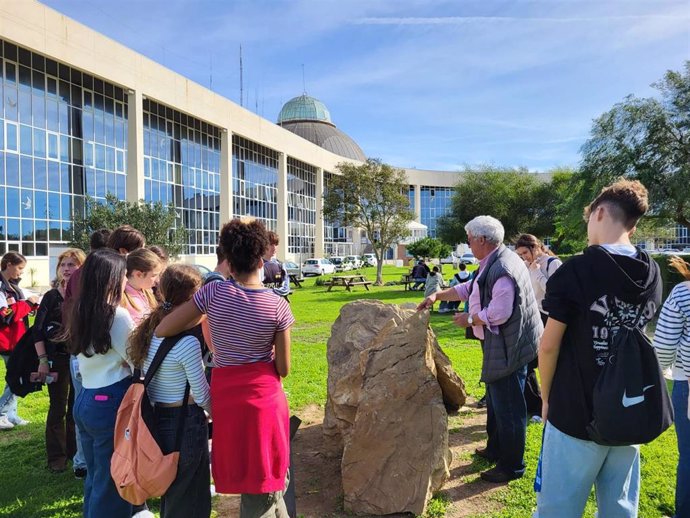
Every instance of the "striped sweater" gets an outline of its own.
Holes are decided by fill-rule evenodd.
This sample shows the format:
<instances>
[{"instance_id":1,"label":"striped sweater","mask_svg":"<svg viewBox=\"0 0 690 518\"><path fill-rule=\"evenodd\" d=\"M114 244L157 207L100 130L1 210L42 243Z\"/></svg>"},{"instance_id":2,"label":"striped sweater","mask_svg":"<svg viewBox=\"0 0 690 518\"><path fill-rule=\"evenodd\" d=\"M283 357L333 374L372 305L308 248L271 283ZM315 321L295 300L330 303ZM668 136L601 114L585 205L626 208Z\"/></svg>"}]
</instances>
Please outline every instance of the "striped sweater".
<instances>
[{"instance_id":1,"label":"striped sweater","mask_svg":"<svg viewBox=\"0 0 690 518\"><path fill-rule=\"evenodd\" d=\"M673 380L685 380L690 379L690 283L684 282L675 286L663 305L657 324L653 342L662 370L673 366Z\"/></svg>"},{"instance_id":2,"label":"striped sweater","mask_svg":"<svg viewBox=\"0 0 690 518\"><path fill-rule=\"evenodd\" d=\"M210 412L210 395L209 386L206 379L199 340L193 336L189 335L182 338L177 342L166 356L149 385L147 389L150 400L155 403L176 403L183 399L187 380L190 385L192 395L196 404ZM149 368L157 351L164 339L153 336L144 365L144 373Z\"/></svg>"}]
</instances>

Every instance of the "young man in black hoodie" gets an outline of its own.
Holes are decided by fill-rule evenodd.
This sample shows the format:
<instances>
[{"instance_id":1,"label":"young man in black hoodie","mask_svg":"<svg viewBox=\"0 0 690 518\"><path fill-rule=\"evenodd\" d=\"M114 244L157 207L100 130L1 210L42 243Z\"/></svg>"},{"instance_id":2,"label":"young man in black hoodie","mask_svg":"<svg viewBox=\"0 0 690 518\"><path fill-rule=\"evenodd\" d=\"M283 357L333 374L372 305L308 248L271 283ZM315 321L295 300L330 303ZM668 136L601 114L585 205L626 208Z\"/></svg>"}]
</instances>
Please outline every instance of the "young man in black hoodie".
<instances>
[{"instance_id":1,"label":"young man in black hoodie","mask_svg":"<svg viewBox=\"0 0 690 518\"><path fill-rule=\"evenodd\" d=\"M575 256L558 269L548 281L543 306L549 317L540 345L539 360L545 428L541 462L541 476L537 480L537 518L581 518L593 484L596 488L598 515L603 518L635 518L637 514L640 480L639 446L602 446L590 440L586 427L592 420L592 394L599 372L608 359L611 340L622 320L634 322L642 311L641 327L651 319L661 301L661 286L658 266L644 251L631 245L630 238L638 221L648 210L647 189L637 181L620 180L603 190L585 210L589 245L582 255Z\"/></svg>"}]
</instances>

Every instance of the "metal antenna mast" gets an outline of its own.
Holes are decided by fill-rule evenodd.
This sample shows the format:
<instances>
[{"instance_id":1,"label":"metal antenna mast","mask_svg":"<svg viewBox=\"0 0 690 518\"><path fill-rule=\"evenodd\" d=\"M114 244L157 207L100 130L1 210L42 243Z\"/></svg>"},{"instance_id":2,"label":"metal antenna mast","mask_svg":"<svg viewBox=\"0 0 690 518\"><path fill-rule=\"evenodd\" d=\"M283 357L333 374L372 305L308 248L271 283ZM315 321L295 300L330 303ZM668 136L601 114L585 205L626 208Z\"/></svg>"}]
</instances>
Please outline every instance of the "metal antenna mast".
<instances>
[{"instance_id":1,"label":"metal antenna mast","mask_svg":"<svg viewBox=\"0 0 690 518\"><path fill-rule=\"evenodd\" d=\"M243 71L242 50L242 46L240 43L239 50L239 57L240 79L240 105L243 106Z\"/></svg>"}]
</instances>

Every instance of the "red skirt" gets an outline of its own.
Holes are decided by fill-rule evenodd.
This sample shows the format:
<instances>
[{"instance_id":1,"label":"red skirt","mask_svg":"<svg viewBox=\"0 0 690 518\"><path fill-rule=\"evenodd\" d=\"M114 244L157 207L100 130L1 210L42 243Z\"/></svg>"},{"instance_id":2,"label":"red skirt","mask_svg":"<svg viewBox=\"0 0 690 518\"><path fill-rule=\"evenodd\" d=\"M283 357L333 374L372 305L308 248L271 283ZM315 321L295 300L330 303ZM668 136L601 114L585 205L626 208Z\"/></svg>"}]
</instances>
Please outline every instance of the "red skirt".
<instances>
[{"instance_id":1,"label":"red skirt","mask_svg":"<svg viewBox=\"0 0 690 518\"><path fill-rule=\"evenodd\" d=\"M289 464L289 412L286 398L273 362L269 363L258 362L250 364L212 369L211 400L213 421L212 470L216 491L228 494L257 494L285 490L285 479Z\"/></svg>"}]
</instances>

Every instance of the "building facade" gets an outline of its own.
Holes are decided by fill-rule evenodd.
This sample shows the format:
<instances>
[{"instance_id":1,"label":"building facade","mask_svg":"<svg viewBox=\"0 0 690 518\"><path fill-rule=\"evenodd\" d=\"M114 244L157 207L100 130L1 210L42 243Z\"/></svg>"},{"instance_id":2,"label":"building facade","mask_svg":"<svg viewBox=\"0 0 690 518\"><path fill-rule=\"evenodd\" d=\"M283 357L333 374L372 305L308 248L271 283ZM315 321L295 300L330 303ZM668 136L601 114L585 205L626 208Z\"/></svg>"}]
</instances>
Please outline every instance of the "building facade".
<instances>
[{"instance_id":1,"label":"building facade","mask_svg":"<svg viewBox=\"0 0 690 518\"><path fill-rule=\"evenodd\" d=\"M285 104L276 124L257 115L137 53L35 1L0 2L0 254L15 249L30 258L37 285L46 285L51 277L55 258L70 240L73 214L83 210L86 195L102 201L108 193L129 201L161 202L175 206L179 224L190 231L183 261L212 265L220 226L233 216L255 215L282 237L281 257L299 261L311 256L363 252L367 242L357 232L321 218L322 196L338 163L366 159L358 144L334 125L324 104L304 94ZM437 219L448 209L453 187L459 179L459 173L408 169L410 203L419 221L433 237Z\"/></svg>"}]
</instances>

